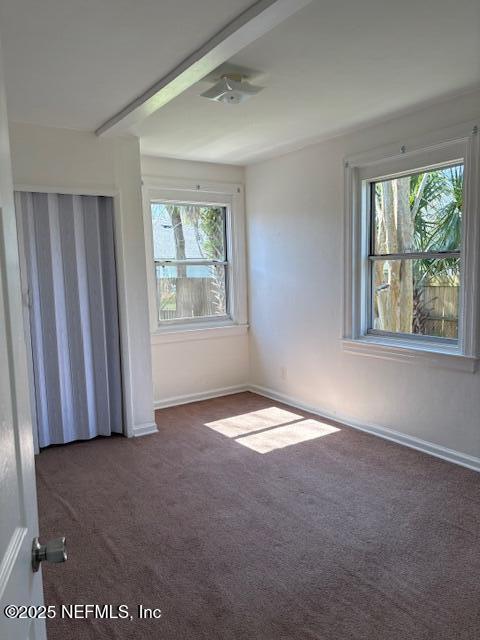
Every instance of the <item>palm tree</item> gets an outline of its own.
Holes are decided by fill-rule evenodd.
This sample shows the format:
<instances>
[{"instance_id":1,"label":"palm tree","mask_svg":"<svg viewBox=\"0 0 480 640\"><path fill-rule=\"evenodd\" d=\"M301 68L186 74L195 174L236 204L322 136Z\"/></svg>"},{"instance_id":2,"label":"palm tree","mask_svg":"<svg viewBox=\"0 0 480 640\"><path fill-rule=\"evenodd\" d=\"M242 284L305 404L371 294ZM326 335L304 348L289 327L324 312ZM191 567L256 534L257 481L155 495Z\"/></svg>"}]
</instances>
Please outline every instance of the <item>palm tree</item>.
<instances>
[{"instance_id":1,"label":"palm tree","mask_svg":"<svg viewBox=\"0 0 480 640\"><path fill-rule=\"evenodd\" d=\"M455 252L460 248L463 195L463 165L430 171L376 183L375 198L377 253L430 252L442 251ZM427 258L408 260L375 261L375 282L381 284L376 288L375 307L381 326L392 331L424 333L431 310L423 301L423 287L441 283L457 287L459 283L459 259L455 257Z\"/></svg>"},{"instance_id":2,"label":"palm tree","mask_svg":"<svg viewBox=\"0 0 480 640\"><path fill-rule=\"evenodd\" d=\"M458 251L461 243L461 225L463 202L463 166L457 166L429 172L411 177L411 187L410 200L415 232L415 249L423 252L442 251ZM415 280L418 287L428 280L446 281L453 285L458 285L458 258L451 257L440 260L436 259L422 259L417 262L416 267Z\"/></svg>"},{"instance_id":3,"label":"palm tree","mask_svg":"<svg viewBox=\"0 0 480 640\"><path fill-rule=\"evenodd\" d=\"M223 260L225 253L224 240L224 225L223 216L219 215L220 211L218 207L210 207L201 209L200 226L205 236L204 248L205 256L212 260ZM217 314L225 313L226 308L225 289L225 268L221 267L213 266L211 277L211 292L213 295L213 303Z\"/></svg>"}]
</instances>

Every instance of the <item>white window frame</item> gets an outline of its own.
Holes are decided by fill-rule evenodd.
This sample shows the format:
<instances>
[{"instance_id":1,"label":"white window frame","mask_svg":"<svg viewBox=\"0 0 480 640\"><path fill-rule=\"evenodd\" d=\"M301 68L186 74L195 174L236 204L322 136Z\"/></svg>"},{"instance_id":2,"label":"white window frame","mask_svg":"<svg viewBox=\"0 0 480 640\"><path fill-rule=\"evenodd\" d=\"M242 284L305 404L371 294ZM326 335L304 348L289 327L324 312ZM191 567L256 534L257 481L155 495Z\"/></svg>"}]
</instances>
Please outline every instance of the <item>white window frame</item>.
<instances>
[{"instance_id":1,"label":"white window frame","mask_svg":"<svg viewBox=\"0 0 480 640\"><path fill-rule=\"evenodd\" d=\"M479 271L480 235L479 210L480 152L478 128L474 122L390 147L349 157L344 162L345 192L344 247L345 268L344 280L343 349L350 353L404 361L425 361L431 364L475 372L478 355ZM464 163L464 206L462 216L461 273L462 286L460 298L458 341L424 336L378 333L369 330L369 274L370 184L375 181L413 173L455 163Z\"/></svg>"},{"instance_id":2,"label":"white window frame","mask_svg":"<svg viewBox=\"0 0 480 640\"><path fill-rule=\"evenodd\" d=\"M143 185L144 221L149 301L149 312L151 332L154 342L173 342L188 339L199 339L246 333L247 327L245 236L244 193L243 185L239 184L207 182L194 182L189 180L143 176ZM151 210L151 201L214 205L224 207L226 212L226 250L228 266L226 270L226 286L228 315L217 318L198 318L186 320L171 320L158 322L155 265L153 250L153 236Z\"/></svg>"}]
</instances>

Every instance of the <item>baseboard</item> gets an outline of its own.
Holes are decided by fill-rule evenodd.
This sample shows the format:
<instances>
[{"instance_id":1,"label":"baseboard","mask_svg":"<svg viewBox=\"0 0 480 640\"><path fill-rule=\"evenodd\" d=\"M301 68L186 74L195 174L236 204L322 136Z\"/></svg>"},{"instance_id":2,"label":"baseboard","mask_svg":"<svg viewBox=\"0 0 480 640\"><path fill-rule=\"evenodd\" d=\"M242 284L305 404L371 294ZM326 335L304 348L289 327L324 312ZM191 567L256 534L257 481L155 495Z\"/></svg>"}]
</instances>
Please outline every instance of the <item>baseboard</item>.
<instances>
[{"instance_id":1,"label":"baseboard","mask_svg":"<svg viewBox=\"0 0 480 640\"><path fill-rule=\"evenodd\" d=\"M152 434L158 432L158 428L155 422L151 422L133 426L133 437L138 437Z\"/></svg>"},{"instance_id":2,"label":"baseboard","mask_svg":"<svg viewBox=\"0 0 480 640\"><path fill-rule=\"evenodd\" d=\"M248 390L259 395L278 401L321 417L336 421L350 427L385 439L420 451L475 471L480 472L480 459L439 445L380 426L363 424L344 416L324 411L320 408L309 405L287 395L268 388L257 385L249 385Z\"/></svg>"},{"instance_id":3,"label":"baseboard","mask_svg":"<svg viewBox=\"0 0 480 640\"><path fill-rule=\"evenodd\" d=\"M161 409L179 405L188 404L194 402L215 398L242 392L249 390L249 386L245 384L221 388L218 388L203 392L172 397L157 401L154 402L154 409Z\"/></svg>"},{"instance_id":4,"label":"baseboard","mask_svg":"<svg viewBox=\"0 0 480 640\"><path fill-rule=\"evenodd\" d=\"M346 416L325 411L318 407L307 404L293 397L262 386L251 384L245 384L214 389L203 392L172 397L154 403L154 408L159 409L201 401L247 391L278 401L321 417L336 421L350 427L385 439L420 451L458 465L480 472L480 459L442 446L377 425L365 425ZM158 431L155 424L145 424L134 428L134 436L146 435Z\"/></svg>"}]
</instances>

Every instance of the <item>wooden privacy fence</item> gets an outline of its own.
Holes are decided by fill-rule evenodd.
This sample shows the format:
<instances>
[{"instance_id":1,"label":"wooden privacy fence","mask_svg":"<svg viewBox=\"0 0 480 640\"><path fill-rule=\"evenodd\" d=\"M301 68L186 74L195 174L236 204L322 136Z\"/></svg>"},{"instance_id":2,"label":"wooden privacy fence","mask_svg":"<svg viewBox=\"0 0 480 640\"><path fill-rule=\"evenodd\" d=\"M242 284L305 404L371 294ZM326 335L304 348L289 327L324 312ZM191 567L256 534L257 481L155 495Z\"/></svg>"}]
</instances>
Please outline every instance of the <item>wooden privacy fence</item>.
<instances>
[{"instance_id":1,"label":"wooden privacy fence","mask_svg":"<svg viewBox=\"0 0 480 640\"><path fill-rule=\"evenodd\" d=\"M160 319L167 320L182 317L216 316L225 312L224 296L214 278L161 278L157 279L158 298L161 302ZM424 327L424 334L429 335L457 338L458 333L458 320L459 286L440 286L430 285L422 288L420 295L422 306L427 314Z\"/></svg>"},{"instance_id":2,"label":"wooden privacy fence","mask_svg":"<svg viewBox=\"0 0 480 640\"><path fill-rule=\"evenodd\" d=\"M425 322L425 334L445 337L456 338L458 334L459 286L439 286L431 285L422 288L420 297L425 310L427 313L427 318Z\"/></svg>"}]
</instances>

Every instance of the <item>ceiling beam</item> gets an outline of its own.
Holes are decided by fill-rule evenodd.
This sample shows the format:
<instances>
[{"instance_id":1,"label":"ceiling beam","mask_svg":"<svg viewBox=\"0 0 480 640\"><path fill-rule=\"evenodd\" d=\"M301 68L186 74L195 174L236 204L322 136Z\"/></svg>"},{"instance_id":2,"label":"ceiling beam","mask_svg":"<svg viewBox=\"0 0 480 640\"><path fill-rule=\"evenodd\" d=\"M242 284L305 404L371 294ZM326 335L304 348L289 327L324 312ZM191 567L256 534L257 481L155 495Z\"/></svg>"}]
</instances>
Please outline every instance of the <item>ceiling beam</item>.
<instances>
[{"instance_id":1,"label":"ceiling beam","mask_svg":"<svg viewBox=\"0 0 480 640\"><path fill-rule=\"evenodd\" d=\"M148 117L248 45L266 33L313 0L259 0L229 23L214 36L166 75L95 130L96 135L115 134L125 133L133 126Z\"/></svg>"}]
</instances>

